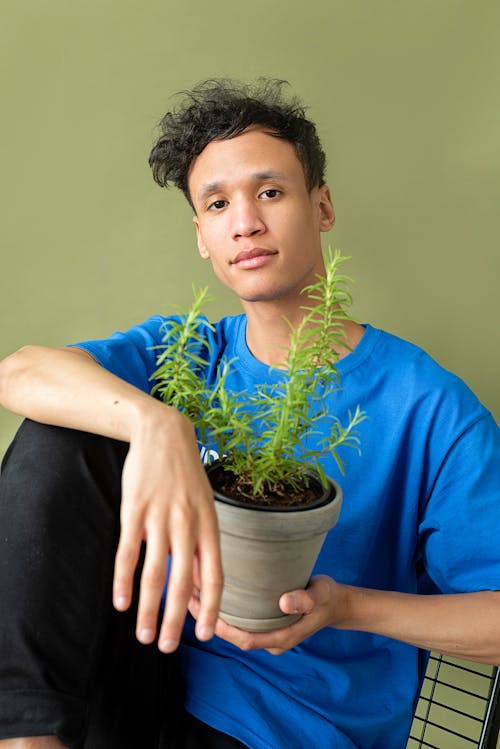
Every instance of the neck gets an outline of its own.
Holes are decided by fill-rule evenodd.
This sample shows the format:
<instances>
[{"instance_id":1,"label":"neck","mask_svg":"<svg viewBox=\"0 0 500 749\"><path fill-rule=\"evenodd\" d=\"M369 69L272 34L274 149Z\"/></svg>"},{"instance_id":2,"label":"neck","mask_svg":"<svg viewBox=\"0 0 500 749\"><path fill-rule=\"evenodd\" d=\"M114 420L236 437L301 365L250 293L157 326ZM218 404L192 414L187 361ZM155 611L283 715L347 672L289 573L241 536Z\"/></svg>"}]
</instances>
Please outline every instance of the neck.
<instances>
[{"instance_id":1,"label":"neck","mask_svg":"<svg viewBox=\"0 0 500 749\"><path fill-rule=\"evenodd\" d=\"M304 315L301 305L273 302L241 302L247 317L247 345L254 356L265 364L285 369L290 340L290 324L295 328L300 324ZM364 327L352 321L344 321L343 326L346 345L337 347L332 353L341 358L347 355L359 342L364 332ZM301 304L309 304L307 298L301 298Z\"/></svg>"}]
</instances>

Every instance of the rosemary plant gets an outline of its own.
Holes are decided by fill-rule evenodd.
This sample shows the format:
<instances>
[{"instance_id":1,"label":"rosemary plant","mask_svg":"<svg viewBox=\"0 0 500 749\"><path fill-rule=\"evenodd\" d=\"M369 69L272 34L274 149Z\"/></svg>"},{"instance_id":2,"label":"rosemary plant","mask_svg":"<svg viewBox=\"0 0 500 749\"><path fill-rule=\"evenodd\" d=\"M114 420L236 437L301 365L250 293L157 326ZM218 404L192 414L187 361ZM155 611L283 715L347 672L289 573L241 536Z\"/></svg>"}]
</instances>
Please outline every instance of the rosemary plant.
<instances>
[{"instance_id":1,"label":"rosemary plant","mask_svg":"<svg viewBox=\"0 0 500 749\"><path fill-rule=\"evenodd\" d=\"M216 386L208 388L205 377L207 344L202 328L211 325L200 318L201 310L208 299L207 288L196 291L191 310L177 318L170 318L152 379L157 380L151 394L157 394L167 403L184 412L195 424L201 441L215 443L225 470L234 475L234 483L240 496L265 503L267 498L298 493L308 486L312 468L326 487L327 479L318 458L327 452L333 455L341 471L344 467L337 451L342 444L360 450L356 428L365 416L358 406L353 413L349 412L347 425L343 425L337 416L328 413L323 406L325 397L338 390L340 386L336 364L338 347L348 348L344 334L344 322L351 319L347 311L353 301L347 287L350 279L338 270L347 258L329 249L325 259L326 274L302 291L309 302L303 306L304 315L299 327L290 326L290 345L286 361L287 375L278 384L258 386L253 394L231 392L226 386L228 375L237 362L225 360L220 364ZM320 423L327 436L314 446L310 437L317 434Z\"/></svg>"}]
</instances>

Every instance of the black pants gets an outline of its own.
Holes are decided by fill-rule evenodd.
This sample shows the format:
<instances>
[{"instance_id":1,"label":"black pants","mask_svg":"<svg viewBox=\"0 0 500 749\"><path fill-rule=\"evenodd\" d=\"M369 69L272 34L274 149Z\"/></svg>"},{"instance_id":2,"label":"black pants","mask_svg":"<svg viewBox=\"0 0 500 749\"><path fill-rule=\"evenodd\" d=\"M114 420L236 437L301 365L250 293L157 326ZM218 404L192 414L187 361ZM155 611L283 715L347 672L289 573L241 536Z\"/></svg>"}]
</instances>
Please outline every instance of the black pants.
<instances>
[{"instance_id":1,"label":"black pants","mask_svg":"<svg viewBox=\"0 0 500 749\"><path fill-rule=\"evenodd\" d=\"M122 467L129 445L84 432L43 425L28 420L23 423L5 457L0 476L0 738L57 734L70 749L235 749L244 745L187 715L183 709L183 686L175 654L163 655L155 645L143 646L135 638L137 583L134 604L127 613L116 613L111 604L114 557L118 541Z\"/></svg>"}]
</instances>

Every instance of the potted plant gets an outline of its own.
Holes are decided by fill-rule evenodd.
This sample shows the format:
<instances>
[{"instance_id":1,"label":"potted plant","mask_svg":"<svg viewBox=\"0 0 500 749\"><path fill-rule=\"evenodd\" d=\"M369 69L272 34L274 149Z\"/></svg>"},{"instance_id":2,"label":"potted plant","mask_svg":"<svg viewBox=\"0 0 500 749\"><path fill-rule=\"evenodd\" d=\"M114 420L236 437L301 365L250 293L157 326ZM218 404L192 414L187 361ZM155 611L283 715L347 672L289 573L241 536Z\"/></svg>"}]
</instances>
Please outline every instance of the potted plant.
<instances>
[{"instance_id":1,"label":"potted plant","mask_svg":"<svg viewBox=\"0 0 500 749\"><path fill-rule=\"evenodd\" d=\"M207 288L197 291L190 311L168 320L156 370L152 377L157 382L151 392L187 415L193 421L202 444L214 443L220 459L206 466L213 490L221 535L221 548L225 580L220 616L228 622L247 630L264 631L291 624L298 616L282 614L277 602L282 592L305 587L326 534L338 519L342 497L340 486L325 475L319 459L326 451L334 456L342 473L343 466L337 451L341 444L360 449L356 428L365 416L358 406L346 425L321 407L324 397L340 388L335 351L341 346L346 347L343 323L351 318L347 311L352 301L347 285L349 278L338 271L345 259L338 251L329 250L325 260L326 274L304 289L304 315L299 327L290 326L290 343L286 363L286 375L278 384L258 386L253 393L231 392L227 387L228 375L237 362L222 360L215 386L208 387L205 379L207 340L203 333L209 325L200 313L208 298ZM309 441L320 423L327 421L329 436L313 447Z\"/></svg>"}]
</instances>

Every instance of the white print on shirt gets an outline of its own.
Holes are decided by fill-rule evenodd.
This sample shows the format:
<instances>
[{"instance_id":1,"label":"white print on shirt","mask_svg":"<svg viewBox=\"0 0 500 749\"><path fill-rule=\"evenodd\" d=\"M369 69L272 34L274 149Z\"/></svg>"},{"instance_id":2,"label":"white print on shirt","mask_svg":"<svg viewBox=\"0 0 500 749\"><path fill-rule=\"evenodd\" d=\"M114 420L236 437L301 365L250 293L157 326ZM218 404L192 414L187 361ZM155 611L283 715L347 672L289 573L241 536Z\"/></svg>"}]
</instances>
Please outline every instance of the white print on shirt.
<instances>
[{"instance_id":1,"label":"white print on shirt","mask_svg":"<svg viewBox=\"0 0 500 749\"><path fill-rule=\"evenodd\" d=\"M213 449L208 448L204 446L200 446L200 455L203 465L218 459L219 455L217 451Z\"/></svg>"}]
</instances>

